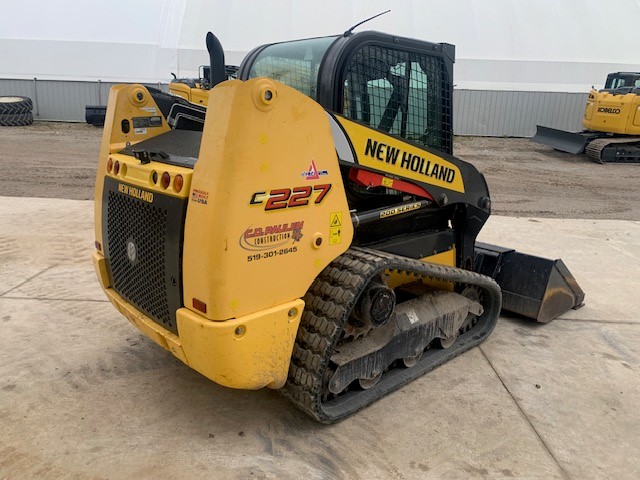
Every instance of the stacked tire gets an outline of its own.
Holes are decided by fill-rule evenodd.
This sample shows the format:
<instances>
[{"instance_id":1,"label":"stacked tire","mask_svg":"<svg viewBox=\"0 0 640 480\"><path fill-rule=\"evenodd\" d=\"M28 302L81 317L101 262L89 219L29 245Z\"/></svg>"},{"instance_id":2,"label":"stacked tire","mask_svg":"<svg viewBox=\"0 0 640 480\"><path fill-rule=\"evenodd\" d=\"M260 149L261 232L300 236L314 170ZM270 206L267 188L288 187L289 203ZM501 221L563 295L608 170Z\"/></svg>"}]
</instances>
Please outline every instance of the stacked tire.
<instances>
[{"instance_id":1,"label":"stacked tire","mask_svg":"<svg viewBox=\"0 0 640 480\"><path fill-rule=\"evenodd\" d=\"M33 104L31 99L27 97L17 96L0 96L0 126L25 126L33 124Z\"/></svg>"}]
</instances>

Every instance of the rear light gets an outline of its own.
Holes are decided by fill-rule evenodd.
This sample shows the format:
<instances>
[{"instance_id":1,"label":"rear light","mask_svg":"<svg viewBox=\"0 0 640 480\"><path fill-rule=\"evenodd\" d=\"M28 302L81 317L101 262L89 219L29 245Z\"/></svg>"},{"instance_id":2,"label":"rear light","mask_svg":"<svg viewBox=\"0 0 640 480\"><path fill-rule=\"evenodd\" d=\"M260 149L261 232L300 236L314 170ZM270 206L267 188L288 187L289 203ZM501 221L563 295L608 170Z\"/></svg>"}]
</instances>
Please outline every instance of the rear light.
<instances>
[{"instance_id":1,"label":"rear light","mask_svg":"<svg viewBox=\"0 0 640 480\"><path fill-rule=\"evenodd\" d=\"M181 175L177 175L174 179L174 187L175 191L179 193L181 190L183 186L184 182L183 178Z\"/></svg>"},{"instance_id":2,"label":"rear light","mask_svg":"<svg viewBox=\"0 0 640 480\"><path fill-rule=\"evenodd\" d=\"M110 158L109 157L107 164L106 169L107 167L107 173L111 173L113 166L113 160Z\"/></svg>"},{"instance_id":3,"label":"rear light","mask_svg":"<svg viewBox=\"0 0 640 480\"><path fill-rule=\"evenodd\" d=\"M152 180L153 184L157 184L158 180L158 173L154 171L152 174Z\"/></svg>"},{"instance_id":4,"label":"rear light","mask_svg":"<svg viewBox=\"0 0 640 480\"><path fill-rule=\"evenodd\" d=\"M102 251L102 247L100 242L96 241L95 242L95 247L98 251Z\"/></svg>"},{"instance_id":5,"label":"rear light","mask_svg":"<svg viewBox=\"0 0 640 480\"><path fill-rule=\"evenodd\" d=\"M170 177L169 173L165 172L162 174L161 181L161 185L163 189L167 189L170 183Z\"/></svg>"},{"instance_id":6,"label":"rear light","mask_svg":"<svg viewBox=\"0 0 640 480\"><path fill-rule=\"evenodd\" d=\"M203 313L207 313L207 308L206 303L203 302L193 297L192 302L193 307Z\"/></svg>"},{"instance_id":7,"label":"rear light","mask_svg":"<svg viewBox=\"0 0 640 480\"><path fill-rule=\"evenodd\" d=\"M115 161L114 165L113 166L113 171L116 176L118 174L120 169L120 165L119 161Z\"/></svg>"}]
</instances>

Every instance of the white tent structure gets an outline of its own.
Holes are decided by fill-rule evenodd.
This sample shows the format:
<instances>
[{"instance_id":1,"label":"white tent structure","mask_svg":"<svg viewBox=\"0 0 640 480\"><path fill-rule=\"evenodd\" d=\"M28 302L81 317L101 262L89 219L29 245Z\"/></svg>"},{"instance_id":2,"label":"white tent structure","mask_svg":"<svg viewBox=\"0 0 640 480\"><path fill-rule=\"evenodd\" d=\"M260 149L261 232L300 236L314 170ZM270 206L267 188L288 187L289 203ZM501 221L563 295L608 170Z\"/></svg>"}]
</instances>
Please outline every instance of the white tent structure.
<instances>
[{"instance_id":1,"label":"white tent structure","mask_svg":"<svg viewBox=\"0 0 640 480\"><path fill-rule=\"evenodd\" d=\"M172 71L179 76L195 76L198 66L209 61L204 42L206 31L214 31L225 49L227 64L238 64L251 48L264 43L340 33L359 21L390 8L391 12L359 27L356 31L375 30L437 42L456 44L455 84L456 92L457 133L508 135L531 134L530 120L539 119L541 103L564 103L564 111L572 111L563 119L557 110L547 123L568 123L577 128L585 94L592 85L601 86L608 72L640 70L640 58L633 47L633 33L640 22L639 0L434 0L325 0L319 3L305 0L113 0L106 2L95 0L33 0L27 5L12 1L0 0L4 21L0 22L0 94L29 94L35 87L52 95L57 83L91 84L120 82L167 83ZM58 112L39 112L41 118L76 120L83 118L67 118L61 104ZM91 103L104 103L107 95L98 88L98 98ZM56 101L38 95L40 103L54 105ZM514 128L514 119L522 121L516 132L503 129ZM492 108L491 120L481 112ZM69 85L61 87L67 93Z\"/></svg>"}]
</instances>

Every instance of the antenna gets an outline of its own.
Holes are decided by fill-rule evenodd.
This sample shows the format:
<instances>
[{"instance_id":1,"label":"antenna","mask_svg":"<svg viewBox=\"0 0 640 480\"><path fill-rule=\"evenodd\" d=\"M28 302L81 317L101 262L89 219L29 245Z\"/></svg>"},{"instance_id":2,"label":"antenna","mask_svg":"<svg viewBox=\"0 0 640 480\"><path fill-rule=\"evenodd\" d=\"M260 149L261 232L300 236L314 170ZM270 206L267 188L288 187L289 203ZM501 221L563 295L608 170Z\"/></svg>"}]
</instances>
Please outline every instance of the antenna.
<instances>
[{"instance_id":1,"label":"antenna","mask_svg":"<svg viewBox=\"0 0 640 480\"><path fill-rule=\"evenodd\" d=\"M391 12L390 8L389 10L382 12L362 21L352 26L351 28L344 32L343 36L346 37L352 35L352 31L357 27L367 22L387 13Z\"/></svg>"}]
</instances>

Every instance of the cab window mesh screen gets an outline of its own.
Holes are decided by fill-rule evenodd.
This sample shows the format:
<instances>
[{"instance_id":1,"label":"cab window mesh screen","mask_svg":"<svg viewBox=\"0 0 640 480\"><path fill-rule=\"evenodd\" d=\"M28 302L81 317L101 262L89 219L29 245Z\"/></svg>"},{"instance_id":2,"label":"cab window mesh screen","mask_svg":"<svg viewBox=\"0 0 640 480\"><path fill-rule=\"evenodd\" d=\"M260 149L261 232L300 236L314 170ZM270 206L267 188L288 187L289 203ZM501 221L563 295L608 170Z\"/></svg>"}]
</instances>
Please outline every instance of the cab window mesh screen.
<instances>
[{"instance_id":1,"label":"cab window mesh screen","mask_svg":"<svg viewBox=\"0 0 640 480\"><path fill-rule=\"evenodd\" d=\"M358 122L396 136L427 146L450 152L451 142L451 107L449 82L443 60L438 57L367 44L357 51L351 58L344 76L343 112L346 117Z\"/></svg>"}]
</instances>

